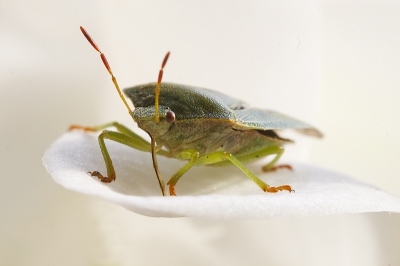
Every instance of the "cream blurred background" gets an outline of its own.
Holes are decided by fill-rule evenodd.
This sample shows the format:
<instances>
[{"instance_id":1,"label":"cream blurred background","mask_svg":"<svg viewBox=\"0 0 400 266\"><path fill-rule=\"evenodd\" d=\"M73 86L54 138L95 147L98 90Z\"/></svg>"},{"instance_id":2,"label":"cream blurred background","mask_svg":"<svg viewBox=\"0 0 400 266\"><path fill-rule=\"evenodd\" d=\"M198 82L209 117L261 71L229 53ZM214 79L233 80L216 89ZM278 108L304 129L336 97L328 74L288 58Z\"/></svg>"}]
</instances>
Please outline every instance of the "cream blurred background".
<instances>
[{"instance_id":1,"label":"cream blurred background","mask_svg":"<svg viewBox=\"0 0 400 266\"><path fill-rule=\"evenodd\" d=\"M384 213L358 214L251 221L218 222L191 218L174 219L150 218L131 213L118 206L67 190L54 183L41 164L41 158L46 148L72 124L95 125L117 120L133 127L133 123L124 109L98 56L79 32L79 25L84 26L106 54L122 88L155 80L165 51L172 51L164 76L164 80L212 88L242 99L255 106L278 110L313 123L327 135L322 141L299 138L298 144L287 149L284 159L301 160L348 175L400 196L399 142L400 84L400 3L396 1L280 1L273 2L259 1L79 1L0 1L0 78L1 134L0 151L2 171L2 183L0 187L0 265L305 265L400 265L400 215Z\"/></svg>"}]
</instances>

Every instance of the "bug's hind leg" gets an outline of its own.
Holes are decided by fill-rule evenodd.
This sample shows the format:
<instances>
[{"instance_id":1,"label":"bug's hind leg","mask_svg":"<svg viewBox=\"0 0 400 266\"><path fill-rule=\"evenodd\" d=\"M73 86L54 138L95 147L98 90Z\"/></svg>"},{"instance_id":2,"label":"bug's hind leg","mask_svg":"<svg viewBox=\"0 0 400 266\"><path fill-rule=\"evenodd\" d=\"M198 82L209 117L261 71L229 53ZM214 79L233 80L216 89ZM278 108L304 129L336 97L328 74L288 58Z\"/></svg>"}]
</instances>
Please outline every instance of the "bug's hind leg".
<instances>
[{"instance_id":1,"label":"bug's hind leg","mask_svg":"<svg viewBox=\"0 0 400 266\"><path fill-rule=\"evenodd\" d=\"M239 168L239 169L251 179L265 192L274 193L281 191L286 190L290 192L293 192L292 188L288 185L284 185L275 187L273 187L265 183L256 176L247 168L241 163L241 161L234 157L232 154L224 152L220 152L223 154L220 154Z\"/></svg>"},{"instance_id":2,"label":"bug's hind leg","mask_svg":"<svg viewBox=\"0 0 400 266\"><path fill-rule=\"evenodd\" d=\"M264 168L268 171L272 171L278 168L282 168L279 166L275 166L275 164L283 153L284 150L282 146L277 145L268 147L260 151L242 156L237 158L230 153L221 151L208 154L199 157L199 153L194 150L187 150L183 151L176 156L177 159L189 160L189 162L176 172L170 179L167 184L169 187L170 195L176 196L175 187L180 178L192 167L195 165L225 165L231 163L238 167L238 168L252 180L265 192L274 193L285 190L291 192L293 192L292 188L288 185L273 187L265 183L261 180L245 166L241 161L248 161L259 157L276 154L275 158L268 164Z\"/></svg>"},{"instance_id":3,"label":"bug's hind leg","mask_svg":"<svg viewBox=\"0 0 400 266\"><path fill-rule=\"evenodd\" d=\"M181 168L175 175L171 177L167 184L169 185L170 195L176 195L175 190L175 186L180 178L184 174L194 165L210 165L222 163L227 161L235 165L245 174L259 186L263 191L273 193L284 190L291 192L293 191L289 185L285 185L281 186L273 187L265 183L252 173L249 169L244 166L242 162L230 153L224 152L222 151L204 155L200 157L197 151L192 150L188 150L178 154L177 158L182 159L188 159L189 161L186 165ZM264 152L269 152L270 155L275 153L270 151L270 147Z\"/></svg>"},{"instance_id":4,"label":"bug's hind leg","mask_svg":"<svg viewBox=\"0 0 400 266\"><path fill-rule=\"evenodd\" d=\"M284 147L279 145L271 147L271 154L276 154L275 158L269 163L266 165L262 167L262 169L264 172L268 172L275 171L278 169L284 168L286 169L293 170L291 166L286 164L282 165L275 165L282 155L284 151Z\"/></svg>"}]
</instances>

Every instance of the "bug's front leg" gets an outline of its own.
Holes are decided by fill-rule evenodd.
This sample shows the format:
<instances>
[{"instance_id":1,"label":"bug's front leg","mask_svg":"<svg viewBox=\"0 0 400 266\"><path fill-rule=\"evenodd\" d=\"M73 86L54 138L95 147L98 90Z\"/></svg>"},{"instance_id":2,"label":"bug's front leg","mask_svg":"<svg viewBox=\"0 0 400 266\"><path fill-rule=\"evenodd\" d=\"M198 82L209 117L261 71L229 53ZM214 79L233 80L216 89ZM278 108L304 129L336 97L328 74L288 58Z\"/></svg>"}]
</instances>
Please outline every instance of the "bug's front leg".
<instances>
[{"instance_id":1,"label":"bug's front leg","mask_svg":"<svg viewBox=\"0 0 400 266\"><path fill-rule=\"evenodd\" d=\"M98 137L99 147L100 145L101 152L103 156L107 171L107 176L103 176L100 172L96 171L90 172L91 176L95 176L99 178L102 182L109 183L115 180L116 176L113 164L107 149L104 139L109 139L142 151L150 151L150 144L144 140L144 142L139 141L135 138L124 134L119 132L104 130Z\"/></svg>"},{"instance_id":2,"label":"bug's front leg","mask_svg":"<svg viewBox=\"0 0 400 266\"><path fill-rule=\"evenodd\" d=\"M151 151L150 143L125 126L117 122L112 122L98 126L93 127L89 127L77 125L71 125L69 128L70 131L75 130L83 130L86 132L95 132L103 130L110 127L116 127L117 131L131 138L126 144L131 147L142 151L149 152ZM157 154L168 157L171 157L169 153L162 149L162 147L156 147ZM120 143L125 144L125 142ZM118 140L114 140L118 142ZM110 132L112 131L107 131Z\"/></svg>"},{"instance_id":3,"label":"bug's front leg","mask_svg":"<svg viewBox=\"0 0 400 266\"><path fill-rule=\"evenodd\" d=\"M144 145L148 145L148 147L150 147L149 143L144 139L135 133L125 126L117 122L112 122L98 126L91 127L85 126L76 125L72 125L69 127L69 131L76 130L83 130L86 132L96 132L101 131L107 128L114 127L117 131L133 138Z\"/></svg>"},{"instance_id":4,"label":"bug's front leg","mask_svg":"<svg viewBox=\"0 0 400 266\"><path fill-rule=\"evenodd\" d=\"M151 148L150 143L132 131L128 128L121 124L116 122L112 122L99 126L91 127L87 127L75 125L70 126L69 130L83 130L89 132L95 132L111 127L115 127L119 132L113 131L105 130L98 136L98 140L101 151L106 165L107 171L107 176L103 176L100 172L97 171L89 172L92 176L96 176L103 182L109 183L115 180L116 176L114 168L112 162L105 144L104 139L107 139L118 142L138 150L146 152L150 152ZM157 150L157 154L168 157L170 157L169 153L164 150L161 149Z\"/></svg>"},{"instance_id":5,"label":"bug's front leg","mask_svg":"<svg viewBox=\"0 0 400 266\"><path fill-rule=\"evenodd\" d=\"M106 165L107 171L107 177L105 177L97 171L90 172L91 175L99 178L102 182L106 182L108 183L114 181L116 177L114 168L112 162L105 144L104 139L108 139L128 146L135 149L146 152L150 152L151 148L150 143L143 139L139 136L132 132L134 136L124 134L119 132L113 131L104 130L98 137L98 141ZM167 151L161 149L157 151L157 154L164 156L171 157Z\"/></svg>"},{"instance_id":6,"label":"bug's front leg","mask_svg":"<svg viewBox=\"0 0 400 266\"><path fill-rule=\"evenodd\" d=\"M128 146L135 149L146 152L151 152L151 144L147 141L123 125L116 122L110 123L95 127L87 127L72 125L69 130L81 129L81 130L94 132L102 130L109 127L115 127L119 132L113 131L105 130L98 136L98 140L99 144L106 166L107 172L107 176L103 176L100 172L96 171L90 172L91 176L95 176L103 182L109 183L115 180L116 176L113 164L106 147L104 139L108 139ZM162 156L171 157L170 153L167 151L162 149L162 146L158 146L155 150L157 154ZM160 187L164 196L165 194L162 181L162 185L160 182Z\"/></svg>"}]
</instances>

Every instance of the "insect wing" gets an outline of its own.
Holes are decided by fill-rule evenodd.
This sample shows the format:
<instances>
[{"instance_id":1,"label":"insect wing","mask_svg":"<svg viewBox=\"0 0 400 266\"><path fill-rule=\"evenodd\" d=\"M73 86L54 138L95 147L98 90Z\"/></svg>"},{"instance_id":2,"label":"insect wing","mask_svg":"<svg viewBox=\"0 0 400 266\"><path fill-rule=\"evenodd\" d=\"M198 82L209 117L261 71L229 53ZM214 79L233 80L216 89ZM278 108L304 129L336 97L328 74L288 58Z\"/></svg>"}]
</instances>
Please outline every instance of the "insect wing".
<instances>
[{"instance_id":1,"label":"insect wing","mask_svg":"<svg viewBox=\"0 0 400 266\"><path fill-rule=\"evenodd\" d=\"M209 89L202 89L210 94L210 96L214 96L214 97L219 99L220 101L225 103L228 107L234 110L243 109L247 107L247 104L242 101L235 98L229 96L220 92Z\"/></svg>"},{"instance_id":2,"label":"insect wing","mask_svg":"<svg viewBox=\"0 0 400 266\"><path fill-rule=\"evenodd\" d=\"M258 109L256 108L246 108L248 109L235 110L235 115L237 120L234 126L235 129L244 130L254 129L257 130L270 130L289 129L293 129L303 134L312 136L317 137L322 137L322 133L313 127L308 124L275 111Z\"/></svg>"}]
</instances>

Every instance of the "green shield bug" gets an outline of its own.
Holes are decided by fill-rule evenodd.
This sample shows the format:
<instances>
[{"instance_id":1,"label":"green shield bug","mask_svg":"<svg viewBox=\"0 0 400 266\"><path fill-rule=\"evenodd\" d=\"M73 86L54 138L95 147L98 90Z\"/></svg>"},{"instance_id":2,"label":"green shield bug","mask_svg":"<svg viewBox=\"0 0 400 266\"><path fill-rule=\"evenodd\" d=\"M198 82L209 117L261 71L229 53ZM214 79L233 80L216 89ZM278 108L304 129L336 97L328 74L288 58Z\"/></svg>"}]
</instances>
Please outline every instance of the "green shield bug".
<instances>
[{"instance_id":1,"label":"green shield bug","mask_svg":"<svg viewBox=\"0 0 400 266\"><path fill-rule=\"evenodd\" d=\"M241 101L212 90L171 83L162 83L163 70L171 53L167 53L162 63L157 82L137 86L125 89L125 94L132 102L135 107L132 111L122 94L105 56L85 30L80 26L81 31L94 48L100 53L101 58L111 77L115 87L133 119L150 137L150 143L124 126L116 122L96 127L84 127L73 125L70 129L82 129L86 131L102 131L98 137L100 147L107 169L107 177L97 171L89 172L92 176L96 176L103 182L113 182L116 178L116 174L104 140L109 139L142 151L151 152L153 164L162 194L166 195L164 182L158 168L156 154L163 156L189 161L172 176L167 183L170 195L176 195L175 187L179 179L194 165L204 165L219 166L233 164L258 185L263 191L272 193L284 190L292 192L291 186L287 185L272 187L262 181L243 164L270 155L276 155L271 161L263 167L263 171L272 171L278 168L292 168L288 165L274 166L284 151L283 144L291 141L278 136L275 130L286 129L294 129L303 134L322 138L322 133L310 125L276 112L252 108L246 108ZM118 131L110 131L105 129L113 125Z\"/></svg>"}]
</instances>

